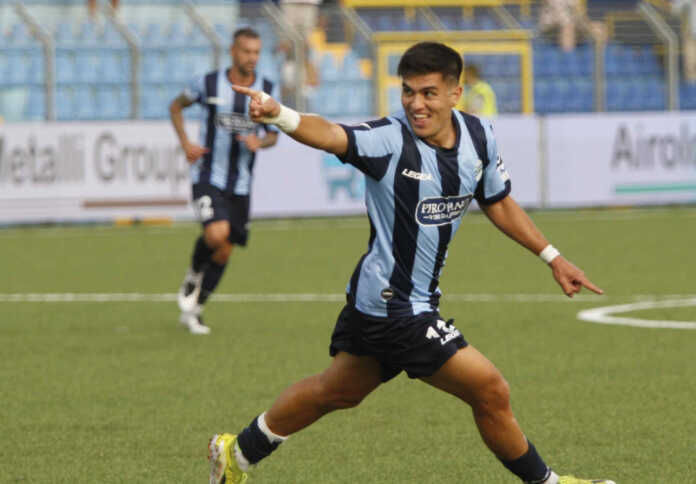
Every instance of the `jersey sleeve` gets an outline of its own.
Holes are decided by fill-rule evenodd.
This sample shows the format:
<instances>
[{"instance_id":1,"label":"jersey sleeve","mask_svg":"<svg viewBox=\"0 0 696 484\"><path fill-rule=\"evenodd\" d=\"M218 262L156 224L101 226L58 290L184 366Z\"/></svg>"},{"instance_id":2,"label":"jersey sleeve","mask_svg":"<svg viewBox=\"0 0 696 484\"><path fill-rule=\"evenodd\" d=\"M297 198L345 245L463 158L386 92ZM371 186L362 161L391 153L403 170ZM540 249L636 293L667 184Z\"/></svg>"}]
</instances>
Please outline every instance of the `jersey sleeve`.
<instances>
[{"instance_id":1,"label":"jersey sleeve","mask_svg":"<svg viewBox=\"0 0 696 484\"><path fill-rule=\"evenodd\" d=\"M491 126L488 121L481 120L484 130L486 141L486 151L488 160L483 169L482 177L478 183L475 198L479 204L491 204L501 200L507 196L511 191L511 184L510 177L505 168L497 147L497 143Z\"/></svg>"},{"instance_id":2,"label":"jersey sleeve","mask_svg":"<svg viewBox=\"0 0 696 484\"><path fill-rule=\"evenodd\" d=\"M205 91L204 78L205 77L201 76L190 81L184 89L182 93L188 100L194 102L194 103L205 104Z\"/></svg>"},{"instance_id":3,"label":"jersey sleeve","mask_svg":"<svg viewBox=\"0 0 696 484\"><path fill-rule=\"evenodd\" d=\"M403 143L401 131L388 117L377 120L365 122L355 125L339 125L345 130L348 140L348 144L346 152L338 157L341 162L351 164L367 175L379 181L384 175L395 152L399 151L399 145Z\"/></svg>"}]
</instances>

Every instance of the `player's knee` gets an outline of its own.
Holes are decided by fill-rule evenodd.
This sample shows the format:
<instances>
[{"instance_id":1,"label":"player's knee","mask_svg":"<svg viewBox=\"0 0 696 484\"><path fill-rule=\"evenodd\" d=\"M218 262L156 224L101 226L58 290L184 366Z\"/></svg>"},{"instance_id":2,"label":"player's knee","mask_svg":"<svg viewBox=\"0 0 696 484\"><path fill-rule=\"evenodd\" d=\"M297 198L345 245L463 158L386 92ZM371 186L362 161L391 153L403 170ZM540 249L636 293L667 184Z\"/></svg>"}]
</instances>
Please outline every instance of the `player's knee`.
<instances>
[{"instance_id":1,"label":"player's knee","mask_svg":"<svg viewBox=\"0 0 696 484\"><path fill-rule=\"evenodd\" d=\"M215 252L212 257L212 260L218 264L222 265L226 264L231 254L233 246L230 242L226 240L221 245L216 248Z\"/></svg>"},{"instance_id":2,"label":"player's knee","mask_svg":"<svg viewBox=\"0 0 696 484\"><path fill-rule=\"evenodd\" d=\"M338 389L331 390L323 387L320 391L320 405L328 411L353 408L357 406L361 403L365 396L362 392L358 392L342 389L338 390Z\"/></svg>"},{"instance_id":3,"label":"player's knee","mask_svg":"<svg viewBox=\"0 0 696 484\"><path fill-rule=\"evenodd\" d=\"M508 383L500 373L491 376L477 393L477 397L473 406L477 412L494 413L504 411L508 411L510 407L510 388Z\"/></svg>"},{"instance_id":4,"label":"player's knee","mask_svg":"<svg viewBox=\"0 0 696 484\"><path fill-rule=\"evenodd\" d=\"M227 245L231 247L229 240L228 240L230 229L227 224L215 224L217 225L207 227L204 234L205 241L208 246L216 251L221 248L225 247Z\"/></svg>"}]
</instances>

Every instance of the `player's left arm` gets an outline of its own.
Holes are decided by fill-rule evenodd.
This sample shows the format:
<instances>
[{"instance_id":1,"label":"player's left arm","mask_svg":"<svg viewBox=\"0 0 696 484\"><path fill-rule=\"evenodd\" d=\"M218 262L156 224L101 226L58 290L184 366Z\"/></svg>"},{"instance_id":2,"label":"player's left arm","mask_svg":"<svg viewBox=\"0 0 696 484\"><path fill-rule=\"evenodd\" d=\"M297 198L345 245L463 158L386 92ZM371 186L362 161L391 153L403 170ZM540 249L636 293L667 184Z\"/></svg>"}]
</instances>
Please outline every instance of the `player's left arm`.
<instances>
[{"instance_id":1,"label":"player's left arm","mask_svg":"<svg viewBox=\"0 0 696 484\"><path fill-rule=\"evenodd\" d=\"M505 234L535 254L540 255L550 244L528 215L515 201L512 197L508 195L502 199L489 205L481 205L482 210L491 221ZM603 290L596 286L584 275L583 271L578 268L558 253L548 263L555 279L567 296L571 297L585 287L598 294L603 294Z\"/></svg>"}]
</instances>

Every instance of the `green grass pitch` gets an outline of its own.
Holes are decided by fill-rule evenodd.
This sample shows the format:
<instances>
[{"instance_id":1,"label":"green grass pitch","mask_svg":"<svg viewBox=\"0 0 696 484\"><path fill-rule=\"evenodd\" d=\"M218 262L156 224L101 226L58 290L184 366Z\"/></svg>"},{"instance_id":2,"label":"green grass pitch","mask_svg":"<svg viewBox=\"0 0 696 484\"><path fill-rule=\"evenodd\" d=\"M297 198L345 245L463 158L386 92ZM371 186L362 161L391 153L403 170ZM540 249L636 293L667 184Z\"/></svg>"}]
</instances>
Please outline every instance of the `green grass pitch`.
<instances>
[{"instance_id":1,"label":"green grass pitch","mask_svg":"<svg viewBox=\"0 0 696 484\"><path fill-rule=\"evenodd\" d=\"M198 226L12 228L0 230L0 483L207 483L206 442L215 431L239 431L290 383L321 370L329 363L328 342L341 301L264 301L259 296L283 294L340 295L368 241L368 224L364 218L253 222L249 249L236 249L218 292L223 296L209 303L204 316L214 332L208 337L190 336L178 323L175 301L152 301L147 294L174 294L186 267ZM441 285L445 295L440 312L500 368L512 387L512 406L523 428L550 465L562 473L614 479L618 484L696 483L696 330L656 329L586 323L575 317L581 309L629 303L646 298L695 297L696 208L662 208L636 210L534 212L531 216L557 248L607 292L604 297L565 299L542 262L503 236L479 212L467 215L451 248ZM249 483L376 484L443 483L501 484L517 482L483 446L466 405L402 375L372 393L357 409L331 414L295 436L253 471ZM141 301L30 302L27 294L144 294ZM696 306L627 312L635 318L696 321ZM257 295L246 300L229 300L232 295Z\"/></svg>"}]
</instances>

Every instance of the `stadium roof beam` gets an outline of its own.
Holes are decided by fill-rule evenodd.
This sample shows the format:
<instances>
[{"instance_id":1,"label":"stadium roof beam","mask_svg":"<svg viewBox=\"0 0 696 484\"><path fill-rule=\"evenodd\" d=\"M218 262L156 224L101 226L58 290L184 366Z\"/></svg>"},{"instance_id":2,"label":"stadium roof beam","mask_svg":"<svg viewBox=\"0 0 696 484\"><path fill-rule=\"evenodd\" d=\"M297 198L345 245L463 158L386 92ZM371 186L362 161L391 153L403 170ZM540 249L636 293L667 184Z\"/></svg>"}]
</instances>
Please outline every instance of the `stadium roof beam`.
<instances>
[{"instance_id":1,"label":"stadium roof beam","mask_svg":"<svg viewBox=\"0 0 696 484\"><path fill-rule=\"evenodd\" d=\"M517 20L504 6L500 5L495 6L491 7L492 12L501 23L507 29L514 30L518 30L523 28Z\"/></svg>"},{"instance_id":2,"label":"stadium roof beam","mask_svg":"<svg viewBox=\"0 0 696 484\"><path fill-rule=\"evenodd\" d=\"M21 2L15 2L14 7L17 14L26 25L33 36L42 44L44 52L44 68L45 74L44 79L45 101L45 119L52 121L56 120L55 99L55 44L51 35L34 19Z\"/></svg>"},{"instance_id":3,"label":"stadium roof beam","mask_svg":"<svg viewBox=\"0 0 696 484\"><path fill-rule=\"evenodd\" d=\"M678 41L678 36L671 28L660 14L656 11L654 7L646 2L641 2L638 7L638 11L645 19L647 23L653 31L664 43L666 48L665 63L665 68L667 75L667 106L669 110L679 110L679 94Z\"/></svg>"},{"instance_id":4,"label":"stadium roof beam","mask_svg":"<svg viewBox=\"0 0 696 484\"><path fill-rule=\"evenodd\" d=\"M424 6L419 9L425 19L431 27L435 30L443 31L441 30L447 30L446 26L443 23L440 19L433 11L429 6Z\"/></svg>"},{"instance_id":5,"label":"stadium roof beam","mask_svg":"<svg viewBox=\"0 0 696 484\"><path fill-rule=\"evenodd\" d=\"M199 14L192 3L189 1L181 5L185 12L194 24L200 29L211 44L214 52L213 69L220 69L222 64L222 58L223 46L218 35L208 21Z\"/></svg>"},{"instance_id":6,"label":"stadium roof beam","mask_svg":"<svg viewBox=\"0 0 696 484\"><path fill-rule=\"evenodd\" d=\"M100 3L100 7L114 27L128 44L131 55L131 77L130 81L131 85L131 119L140 119L140 86L139 82L140 74L140 52L139 43L136 35L132 33L122 20L117 16L116 11L110 4Z\"/></svg>"}]
</instances>

